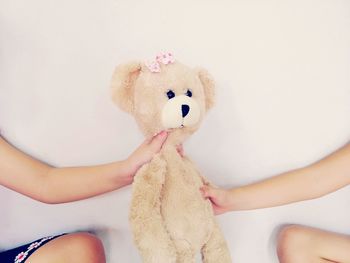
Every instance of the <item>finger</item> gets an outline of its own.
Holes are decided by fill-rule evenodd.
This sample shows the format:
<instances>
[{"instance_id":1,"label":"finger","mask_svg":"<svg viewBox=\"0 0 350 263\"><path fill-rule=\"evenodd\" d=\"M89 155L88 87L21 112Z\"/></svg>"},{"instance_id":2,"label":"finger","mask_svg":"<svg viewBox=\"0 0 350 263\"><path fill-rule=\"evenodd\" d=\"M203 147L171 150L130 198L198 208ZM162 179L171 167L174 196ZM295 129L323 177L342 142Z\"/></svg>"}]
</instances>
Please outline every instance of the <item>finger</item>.
<instances>
[{"instance_id":1,"label":"finger","mask_svg":"<svg viewBox=\"0 0 350 263\"><path fill-rule=\"evenodd\" d=\"M149 137L146 139L145 140L142 144L142 145L146 145L150 144L153 139L154 136L150 137Z\"/></svg>"},{"instance_id":2,"label":"finger","mask_svg":"<svg viewBox=\"0 0 350 263\"><path fill-rule=\"evenodd\" d=\"M219 215L223 213L224 213L224 209L219 206L212 201L213 200L209 198L208 200L211 202L212 210L213 208L214 215Z\"/></svg>"},{"instance_id":3,"label":"finger","mask_svg":"<svg viewBox=\"0 0 350 263\"><path fill-rule=\"evenodd\" d=\"M150 143L150 145L154 150L159 151L161 148L167 137L168 133L166 131L162 131L153 137Z\"/></svg>"},{"instance_id":4,"label":"finger","mask_svg":"<svg viewBox=\"0 0 350 263\"><path fill-rule=\"evenodd\" d=\"M158 136L162 134L164 131L161 131L161 132L154 134L154 135L147 138L146 138L142 144L142 145L146 145L151 144L154 139Z\"/></svg>"},{"instance_id":5,"label":"finger","mask_svg":"<svg viewBox=\"0 0 350 263\"><path fill-rule=\"evenodd\" d=\"M203 185L200 189L204 198L209 198L214 196L215 194L215 189L207 185Z\"/></svg>"},{"instance_id":6,"label":"finger","mask_svg":"<svg viewBox=\"0 0 350 263\"><path fill-rule=\"evenodd\" d=\"M177 150L181 157L184 157L184 152L183 145L181 144L179 145L177 145Z\"/></svg>"}]
</instances>

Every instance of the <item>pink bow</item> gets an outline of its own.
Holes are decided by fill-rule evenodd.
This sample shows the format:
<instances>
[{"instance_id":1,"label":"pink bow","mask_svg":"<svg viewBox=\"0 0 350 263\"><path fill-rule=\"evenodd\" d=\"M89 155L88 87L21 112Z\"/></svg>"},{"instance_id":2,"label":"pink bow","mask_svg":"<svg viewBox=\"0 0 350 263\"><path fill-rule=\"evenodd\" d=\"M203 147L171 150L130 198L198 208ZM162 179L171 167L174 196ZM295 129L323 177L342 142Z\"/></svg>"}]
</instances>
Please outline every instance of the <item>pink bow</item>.
<instances>
[{"instance_id":1,"label":"pink bow","mask_svg":"<svg viewBox=\"0 0 350 263\"><path fill-rule=\"evenodd\" d=\"M156 60L155 61L147 62L145 64L151 72L156 73L157 73L161 72L161 68L160 63L166 65L174 63L175 60L172 54L173 53L167 52L163 53L161 53L156 56Z\"/></svg>"}]
</instances>

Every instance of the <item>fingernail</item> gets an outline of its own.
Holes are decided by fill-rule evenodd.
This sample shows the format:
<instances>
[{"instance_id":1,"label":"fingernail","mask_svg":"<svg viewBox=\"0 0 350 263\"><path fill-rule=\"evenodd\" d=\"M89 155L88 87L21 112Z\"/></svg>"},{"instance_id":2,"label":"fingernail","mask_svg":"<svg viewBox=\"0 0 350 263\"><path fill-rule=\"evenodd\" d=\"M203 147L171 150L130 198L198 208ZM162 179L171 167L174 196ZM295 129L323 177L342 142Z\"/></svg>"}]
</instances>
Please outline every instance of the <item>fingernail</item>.
<instances>
[{"instance_id":1,"label":"fingernail","mask_svg":"<svg viewBox=\"0 0 350 263\"><path fill-rule=\"evenodd\" d=\"M160 136L164 136L167 135L167 132L163 130L162 132L161 130L160 134L159 132Z\"/></svg>"}]
</instances>

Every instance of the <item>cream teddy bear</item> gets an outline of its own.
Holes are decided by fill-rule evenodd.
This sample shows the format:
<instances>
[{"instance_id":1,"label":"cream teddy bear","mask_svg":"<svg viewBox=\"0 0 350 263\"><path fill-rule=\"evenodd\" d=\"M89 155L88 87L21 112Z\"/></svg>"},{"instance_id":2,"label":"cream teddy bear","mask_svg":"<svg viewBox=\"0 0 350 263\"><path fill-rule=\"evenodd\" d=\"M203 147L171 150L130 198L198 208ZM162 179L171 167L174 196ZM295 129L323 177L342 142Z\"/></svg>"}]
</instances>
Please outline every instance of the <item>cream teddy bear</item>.
<instances>
[{"instance_id":1,"label":"cream teddy bear","mask_svg":"<svg viewBox=\"0 0 350 263\"><path fill-rule=\"evenodd\" d=\"M149 63L135 62L117 66L112 79L112 90L114 102L123 110L133 115L145 136L149 137L163 130L168 130L168 137L160 152L147 164L140 168L134 179L131 205L129 218L135 242L145 263L186 263L195 262L196 254L201 251L203 262L212 263L222 263L231 262L229 251L225 240L215 220L210 202L202 197L199 189L204 184L205 180L192 162L186 157L182 157L177 150L177 146L198 129L206 112L213 106L214 94L214 83L205 69L193 69L175 61L171 53L164 53L157 56L155 61Z\"/></svg>"}]
</instances>

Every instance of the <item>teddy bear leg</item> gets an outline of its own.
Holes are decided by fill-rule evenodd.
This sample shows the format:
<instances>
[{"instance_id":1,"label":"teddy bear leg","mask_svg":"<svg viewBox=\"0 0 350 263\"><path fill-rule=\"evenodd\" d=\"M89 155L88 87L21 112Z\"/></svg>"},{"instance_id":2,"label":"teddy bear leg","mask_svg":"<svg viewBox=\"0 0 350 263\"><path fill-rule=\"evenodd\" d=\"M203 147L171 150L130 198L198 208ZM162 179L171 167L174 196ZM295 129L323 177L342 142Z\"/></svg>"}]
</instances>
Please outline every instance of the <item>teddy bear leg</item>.
<instances>
[{"instance_id":1,"label":"teddy bear leg","mask_svg":"<svg viewBox=\"0 0 350 263\"><path fill-rule=\"evenodd\" d=\"M223 235L216 222L215 221L213 231L207 243L202 247L201 251L202 255L202 259L204 263L228 263L232 262L228 247L226 241L223 236Z\"/></svg>"},{"instance_id":2,"label":"teddy bear leg","mask_svg":"<svg viewBox=\"0 0 350 263\"><path fill-rule=\"evenodd\" d=\"M195 253L191 246L190 246L189 242L185 241L175 241L175 245L177 252L177 258L176 263L195 263Z\"/></svg>"},{"instance_id":3,"label":"teddy bear leg","mask_svg":"<svg viewBox=\"0 0 350 263\"><path fill-rule=\"evenodd\" d=\"M186 253L181 252L181 253L177 255L177 258L176 263L195 263L195 257L193 253L184 252Z\"/></svg>"},{"instance_id":4,"label":"teddy bear leg","mask_svg":"<svg viewBox=\"0 0 350 263\"><path fill-rule=\"evenodd\" d=\"M176 259L176 255L167 249L165 248L161 248L157 247L159 248L149 249L140 249L140 253L142 258L142 262L145 263L158 263L162 262L167 263L177 263Z\"/></svg>"},{"instance_id":5,"label":"teddy bear leg","mask_svg":"<svg viewBox=\"0 0 350 263\"><path fill-rule=\"evenodd\" d=\"M136 244L139 249L143 262L148 263L176 263L176 254L175 247L164 225L160 210L160 197L165 178L165 164L159 157L155 157L150 163L143 166L138 172L135 177L133 185L133 192L129 217L130 222Z\"/></svg>"},{"instance_id":6,"label":"teddy bear leg","mask_svg":"<svg viewBox=\"0 0 350 263\"><path fill-rule=\"evenodd\" d=\"M177 256L176 263L195 263L195 255L193 251L191 250L181 250L183 251L178 251Z\"/></svg>"}]
</instances>

